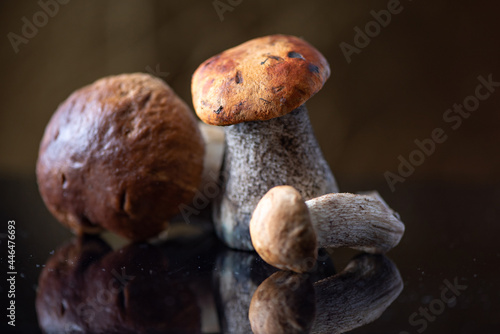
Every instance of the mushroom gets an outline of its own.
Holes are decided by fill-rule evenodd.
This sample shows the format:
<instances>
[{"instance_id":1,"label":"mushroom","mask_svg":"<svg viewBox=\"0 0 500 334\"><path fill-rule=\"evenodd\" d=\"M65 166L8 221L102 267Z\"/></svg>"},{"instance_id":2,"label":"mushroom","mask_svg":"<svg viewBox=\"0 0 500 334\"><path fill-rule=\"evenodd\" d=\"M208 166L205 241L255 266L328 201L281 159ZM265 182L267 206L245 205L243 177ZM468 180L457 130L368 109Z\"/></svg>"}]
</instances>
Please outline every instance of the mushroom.
<instances>
[{"instance_id":1,"label":"mushroom","mask_svg":"<svg viewBox=\"0 0 500 334\"><path fill-rule=\"evenodd\" d=\"M251 40L217 55L203 62L193 74L192 83L193 104L198 117L207 124L225 126L225 157L222 169L222 192L214 202L214 221L217 234L229 247L246 250L253 250L249 232L249 223L253 210L262 196L272 187L287 184L292 185L307 199L337 191L336 182L315 138L304 102L320 90L331 73L328 63L320 52L303 40L294 36L272 35Z\"/></svg>"},{"instance_id":2,"label":"mushroom","mask_svg":"<svg viewBox=\"0 0 500 334\"><path fill-rule=\"evenodd\" d=\"M375 192L370 195L358 195L346 193L327 194L317 198L306 201L297 190L290 186L277 186L268 191L258 204L253 214L250 224L250 231L253 244L255 249L266 262L278 268L302 273L311 270L316 260L318 247L322 248L333 247L350 247L372 253L382 253L386 252L398 244L404 232L404 224L400 221L399 216L386 205Z\"/></svg>"},{"instance_id":3,"label":"mushroom","mask_svg":"<svg viewBox=\"0 0 500 334\"><path fill-rule=\"evenodd\" d=\"M309 274L299 274L286 271L280 271L267 278L257 289L252 298L249 310L249 318L253 333L257 334L264 333L268 334L291 333L344 333L374 321L381 316L402 291L403 285L402 279L396 266L385 256L365 253L357 256L349 262L345 269L340 273L327 278L313 284L309 278Z\"/></svg>"},{"instance_id":4,"label":"mushroom","mask_svg":"<svg viewBox=\"0 0 500 334\"><path fill-rule=\"evenodd\" d=\"M187 105L163 81L146 74L137 73L106 77L76 91L59 106L47 126L40 147L36 171L39 190L48 209L60 222L69 227L77 234L96 233L104 228L131 240L144 240L155 236L165 228L169 219L179 212L179 205L191 201L201 182L203 165L204 143L195 118Z\"/></svg>"}]
</instances>

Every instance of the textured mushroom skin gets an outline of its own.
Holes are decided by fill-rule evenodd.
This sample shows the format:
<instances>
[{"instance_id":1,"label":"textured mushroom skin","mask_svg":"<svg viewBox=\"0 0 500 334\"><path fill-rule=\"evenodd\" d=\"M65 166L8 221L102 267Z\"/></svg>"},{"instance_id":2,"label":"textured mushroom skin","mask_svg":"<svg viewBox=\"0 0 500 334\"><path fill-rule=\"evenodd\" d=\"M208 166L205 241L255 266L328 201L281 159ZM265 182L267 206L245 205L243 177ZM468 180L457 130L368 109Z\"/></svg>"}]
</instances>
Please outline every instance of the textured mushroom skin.
<instances>
[{"instance_id":1,"label":"textured mushroom skin","mask_svg":"<svg viewBox=\"0 0 500 334\"><path fill-rule=\"evenodd\" d=\"M37 177L40 193L47 207L57 219L78 234L98 232L102 227L130 239L139 240L153 237L165 228L167 220L178 212L180 203L186 203L193 197L201 180L203 164L204 143L194 117L185 103L162 81L146 74L126 74L102 79L75 92L60 105L47 126L40 147L37 165Z\"/></svg>"},{"instance_id":2,"label":"textured mushroom skin","mask_svg":"<svg viewBox=\"0 0 500 334\"><path fill-rule=\"evenodd\" d=\"M200 65L193 75L192 82L193 104L200 119L209 124L216 125L230 125L248 121L267 120L285 115L298 107L320 90L330 74L329 64L319 51L303 40L294 36L278 35L272 35L251 40L210 58Z\"/></svg>"},{"instance_id":3,"label":"textured mushroom skin","mask_svg":"<svg viewBox=\"0 0 500 334\"><path fill-rule=\"evenodd\" d=\"M329 193L338 191L335 180L327 163L324 159L314 135L310 124L306 107L303 105L287 115L266 121L247 122L226 127L226 154L222 174L222 194L214 203L214 221L217 233L226 244L234 248L248 250L253 250L252 244L249 232L249 223L253 212L259 201L271 188L281 185L291 185L296 188L302 197L307 200Z\"/></svg>"},{"instance_id":4,"label":"textured mushroom skin","mask_svg":"<svg viewBox=\"0 0 500 334\"><path fill-rule=\"evenodd\" d=\"M346 193L335 193L308 200L306 204L309 210L312 225L316 232L319 247L351 247L372 253L384 253L395 247L400 241L404 233L405 227L397 214L385 204L378 194L372 195L358 195Z\"/></svg>"}]
</instances>

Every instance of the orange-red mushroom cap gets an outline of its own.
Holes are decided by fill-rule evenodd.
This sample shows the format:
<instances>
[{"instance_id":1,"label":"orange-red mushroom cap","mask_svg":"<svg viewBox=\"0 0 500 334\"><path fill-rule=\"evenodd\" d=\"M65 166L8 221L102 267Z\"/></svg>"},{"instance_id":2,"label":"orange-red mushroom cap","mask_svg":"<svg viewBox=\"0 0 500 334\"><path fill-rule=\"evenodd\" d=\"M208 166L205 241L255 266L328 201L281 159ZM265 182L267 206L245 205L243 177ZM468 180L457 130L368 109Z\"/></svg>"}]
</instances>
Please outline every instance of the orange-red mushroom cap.
<instances>
[{"instance_id":1,"label":"orange-red mushroom cap","mask_svg":"<svg viewBox=\"0 0 500 334\"><path fill-rule=\"evenodd\" d=\"M321 89L330 74L329 64L318 50L305 41L297 37L284 35L272 35L251 40L212 57L201 64L192 76L192 88L193 104L196 112L200 119L206 123L214 125L230 125L248 121L267 120L285 115L300 106Z\"/></svg>"}]
</instances>

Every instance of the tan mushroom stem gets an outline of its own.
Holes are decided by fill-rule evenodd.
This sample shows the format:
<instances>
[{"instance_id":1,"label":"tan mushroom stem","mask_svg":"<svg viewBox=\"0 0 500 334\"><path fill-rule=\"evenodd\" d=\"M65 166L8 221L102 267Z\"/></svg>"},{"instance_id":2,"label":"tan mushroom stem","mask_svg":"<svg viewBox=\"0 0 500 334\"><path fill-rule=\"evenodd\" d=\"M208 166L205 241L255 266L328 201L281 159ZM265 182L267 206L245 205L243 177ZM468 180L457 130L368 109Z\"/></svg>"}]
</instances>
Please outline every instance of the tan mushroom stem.
<instances>
[{"instance_id":1,"label":"tan mushroom stem","mask_svg":"<svg viewBox=\"0 0 500 334\"><path fill-rule=\"evenodd\" d=\"M398 244L404 232L404 226L395 212L390 209L376 192L369 195L358 195L346 193L328 194L311 200L305 201L298 191L290 186L278 186L270 190L259 202L253 214L250 224L250 231L253 245L261 257L268 263L280 269L289 270L301 273L312 269L316 260L318 247L322 248L333 247L350 247L373 253L382 253L386 252Z\"/></svg>"},{"instance_id":2,"label":"tan mushroom stem","mask_svg":"<svg viewBox=\"0 0 500 334\"><path fill-rule=\"evenodd\" d=\"M249 223L253 212L260 199L267 191L275 186L289 184L294 186L304 198L309 199L329 193L338 191L334 177L323 155L314 135L305 104L284 116L265 121L255 121L242 123L225 127L226 133L226 153L222 171L223 180L221 196L215 201L214 220L218 235L231 247L239 249L253 250L252 244L249 232Z\"/></svg>"}]
</instances>

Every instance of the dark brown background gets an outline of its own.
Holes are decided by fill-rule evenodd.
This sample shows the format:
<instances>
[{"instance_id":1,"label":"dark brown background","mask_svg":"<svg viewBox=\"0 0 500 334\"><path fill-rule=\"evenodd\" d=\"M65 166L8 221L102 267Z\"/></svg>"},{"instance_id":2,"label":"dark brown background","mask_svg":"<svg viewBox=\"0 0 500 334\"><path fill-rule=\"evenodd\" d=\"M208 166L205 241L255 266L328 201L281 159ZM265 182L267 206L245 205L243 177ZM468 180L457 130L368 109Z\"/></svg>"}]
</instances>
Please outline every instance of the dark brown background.
<instances>
[{"instance_id":1,"label":"dark brown background","mask_svg":"<svg viewBox=\"0 0 500 334\"><path fill-rule=\"evenodd\" d=\"M318 48L331 63L332 74L324 89L308 102L314 128L327 159L344 189L367 180L384 181L383 173L387 170L396 172L399 154L406 157L415 149L414 140L428 137L434 128L447 126L442 119L444 111L474 92L478 75L493 74L493 78L500 82L500 21L498 17L500 6L493 1L477 3L460 1L401 1L402 13L393 16L391 21L348 65L339 46L342 41L353 45L354 27L362 27L373 19L369 12L387 8L388 1L243 1L232 10L224 13L221 21L211 1L81 1L73 0L59 8L59 12L25 45L15 54L6 36L8 32L21 33L23 15L30 19L41 7L34 1L2 2L0 28L4 35L0 58L2 78L0 85L0 176L33 174L39 141L45 126L57 105L76 89L106 75L155 69L170 73L164 78L190 105L190 75L203 60L225 49L255 37L277 33L293 34L304 38ZM499 120L500 90L480 105L479 109L455 131L445 127L448 138L407 181L432 177L458 182L499 182L500 155L497 150L500 143Z\"/></svg>"},{"instance_id":2,"label":"dark brown background","mask_svg":"<svg viewBox=\"0 0 500 334\"><path fill-rule=\"evenodd\" d=\"M4 1L0 3L0 32L4 34L0 58L0 220L15 219L19 222L18 262L25 270L26 278L19 278L22 315L19 320L32 332L37 325L33 302L40 267L69 234L45 210L36 189L34 172L39 142L51 114L71 92L103 76L159 68L166 82L190 105L190 77L197 66L211 55L255 37L277 33L292 34L302 37L318 48L330 62L333 74L323 89L307 103L318 140L343 192L376 188L392 206L401 213L407 229L401 244L389 254L401 272L406 287L400 297L384 314L380 320L358 332L417 332L408 321L409 316L438 296L444 279L464 278L468 286L455 307L448 309L433 322L424 333L497 333L500 326L499 252L497 247L500 230L500 175L499 89L454 131L442 118L445 111L474 93L479 75L500 81L500 5L496 2L404 0L402 13L393 16L390 24L348 63L339 46L342 41L353 45L354 29L374 20L369 11L386 9L388 1L259 1L243 0L220 19L211 1L149 1L141 0L91 1L73 0L59 7L59 11L16 55L6 36L10 31L20 35L24 15L30 20L40 8L36 1ZM437 127L443 128L448 137L404 183L397 183L395 192L391 192L384 178L384 171L397 172L399 155L406 157L416 148L414 140L428 138ZM341 268L351 254L336 253L336 265Z\"/></svg>"}]
</instances>

